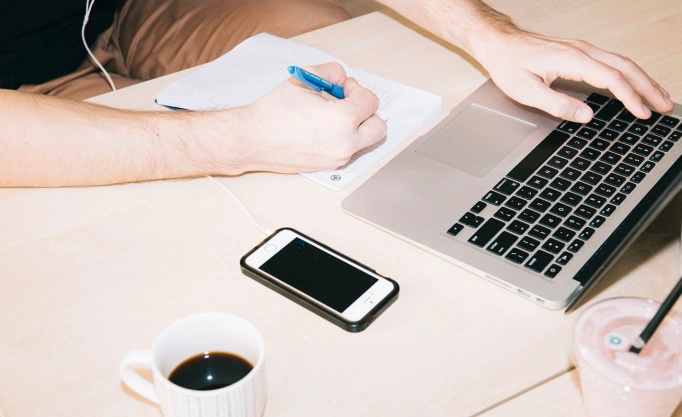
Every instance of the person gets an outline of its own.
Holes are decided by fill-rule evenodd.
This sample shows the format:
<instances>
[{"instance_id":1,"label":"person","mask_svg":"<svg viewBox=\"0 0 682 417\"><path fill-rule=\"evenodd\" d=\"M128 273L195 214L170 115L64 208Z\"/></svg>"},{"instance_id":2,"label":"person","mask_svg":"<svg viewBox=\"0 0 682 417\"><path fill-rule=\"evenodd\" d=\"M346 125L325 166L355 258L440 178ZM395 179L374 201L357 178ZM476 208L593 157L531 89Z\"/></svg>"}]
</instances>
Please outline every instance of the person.
<instances>
[{"instance_id":1,"label":"person","mask_svg":"<svg viewBox=\"0 0 682 417\"><path fill-rule=\"evenodd\" d=\"M134 112L74 101L107 91L107 82L87 58L78 38L84 9L70 0L25 1L4 9L0 32L0 125L4 126L0 141L0 187L39 187L95 185L212 175L234 175L252 171L292 173L333 169L345 164L354 153L384 137L387 125L375 114L379 103L375 95L347 76L337 63L306 68L344 88L346 100L330 101L290 79L250 106L211 112ZM552 38L523 31L505 16L478 0L379 0L412 21L468 53L483 65L497 85L513 99L566 120L586 123L594 116L588 105L548 88L558 78L587 82L596 87L609 89L635 116L646 119L651 115L643 100L662 113L674 107L669 94L630 59L603 50L584 41ZM323 0L129 0L117 8L115 0L103 0L93 7L85 37L119 88L213 60L249 36L263 31L286 37L348 19L344 10Z\"/></svg>"}]
</instances>

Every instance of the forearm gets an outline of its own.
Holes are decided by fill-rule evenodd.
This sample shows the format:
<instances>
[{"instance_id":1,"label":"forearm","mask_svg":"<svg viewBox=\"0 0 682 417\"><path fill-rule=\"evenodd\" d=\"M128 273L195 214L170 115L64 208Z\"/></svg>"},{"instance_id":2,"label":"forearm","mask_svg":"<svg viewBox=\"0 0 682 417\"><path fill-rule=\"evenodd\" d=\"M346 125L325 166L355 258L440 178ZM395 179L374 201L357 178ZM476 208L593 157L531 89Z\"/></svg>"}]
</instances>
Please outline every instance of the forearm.
<instances>
[{"instance_id":1,"label":"forearm","mask_svg":"<svg viewBox=\"0 0 682 417\"><path fill-rule=\"evenodd\" d=\"M191 177L215 173L219 164L221 173L239 173L245 170L242 150L235 149L233 160L215 161L215 145L223 148L240 143L239 132L243 131L237 112L221 112L222 129L219 133L210 119L216 115L179 112L131 112L50 97L0 90L0 125L2 129L0 136L0 187L40 187L97 185L171 178ZM221 136L218 144L211 139Z\"/></svg>"}]
</instances>

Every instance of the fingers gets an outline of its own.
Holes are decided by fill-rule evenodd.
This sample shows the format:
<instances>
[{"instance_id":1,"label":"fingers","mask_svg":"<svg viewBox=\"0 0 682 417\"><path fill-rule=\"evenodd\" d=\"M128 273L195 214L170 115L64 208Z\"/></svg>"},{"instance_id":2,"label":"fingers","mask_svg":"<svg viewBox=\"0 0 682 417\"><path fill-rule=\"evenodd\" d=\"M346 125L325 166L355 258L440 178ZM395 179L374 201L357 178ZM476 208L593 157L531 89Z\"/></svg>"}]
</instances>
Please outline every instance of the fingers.
<instances>
[{"instance_id":1,"label":"fingers","mask_svg":"<svg viewBox=\"0 0 682 417\"><path fill-rule=\"evenodd\" d=\"M325 80L338 85L342 85L345 81L347 77L346 73L342 65L336 62L331 62L329 63L321 64L319 65L302 67L303 69L312 73L324 79Z\"/></svg>"},{"instance_id":2,"label":"fingers","mask_svg":"<svg viewBox=\"0 0 682 417\"><path fill-rule=\"evenodd\" d=\"M592 58L605 64L608 66L621 72L626 80L640 96L644 97L653 107L662 112L669 111L673 108L674 104L669 98L669 93L658 85L645 71L634 62L628 58L609 52L603 50L583 41L577 41L572 45L579 49Z\"/></svg>"},{"instance_id":3,"label":"fingers","mask_svg":"<svg viewBox=\"0 0 682 417\"><path fill-rule=\"evenodd\" d=\"M525 105L541 109L555 117L566 120L582 123L587 123L593 118L593 111L588 105L577 99L553 90L539 78L531 74L528 74L528 79L517 85L523 85L523 88L517 88L507 92L511 98Z\"/></svg>"},{"instance_id":4,"label":"fingers","mask_svg":"<svg viewBox=\"0 0 682 417\"><path fill-rule=\"evenodd\" d=\"M358 126L358 139L356 142L356 148L354 152L361 149L374 144L385 137L387 132L387 123L377 115L374 114Z\"/></svg>"},{"instance_id":5,"label":"fingers","mask_svg":"<svg viewBox=\"0 0 682 417\"><path fill-rule=\"evenodd\" d=\"M375 114L379 107L379 99L373 92L359 85L355 79L351 78L347 78L343 84L345 99L336 103L346 110L358 126Z\"/></svg>"}]
</instances>

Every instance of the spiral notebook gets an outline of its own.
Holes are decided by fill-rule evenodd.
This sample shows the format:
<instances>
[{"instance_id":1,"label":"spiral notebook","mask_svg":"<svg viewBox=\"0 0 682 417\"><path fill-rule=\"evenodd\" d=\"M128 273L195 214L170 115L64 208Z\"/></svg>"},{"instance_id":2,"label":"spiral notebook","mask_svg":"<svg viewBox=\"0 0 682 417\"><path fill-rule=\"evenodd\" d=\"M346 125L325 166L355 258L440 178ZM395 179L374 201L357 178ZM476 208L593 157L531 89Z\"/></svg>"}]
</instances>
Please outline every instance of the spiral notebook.
<instances>
[{"instance_id":1,"label":"spiral notebook","mask_svg":"<svg viewBox=\"0 0 682 417\"><path fill-rule=\"evenodd\" d=\"M197 111L206 111L237 107L251 104L283 82L290 76L286 68L291 65L302 66L316 65L328 62L339 62L350 76L356 78L360 84L377 94L381 103L377 114L387 122L388 129L386 138L356 153L346 165L335 170L300 174L305 177L335 191L340 191L412 136L442 111L442 100L439 96L382 78L360 70L350 68L340 60L313 47L267 34L261 33L246 40L224 55L193 73L176 81L160 92L156 100L159 104L169 107Z\"/></svg>"}]
</instances>

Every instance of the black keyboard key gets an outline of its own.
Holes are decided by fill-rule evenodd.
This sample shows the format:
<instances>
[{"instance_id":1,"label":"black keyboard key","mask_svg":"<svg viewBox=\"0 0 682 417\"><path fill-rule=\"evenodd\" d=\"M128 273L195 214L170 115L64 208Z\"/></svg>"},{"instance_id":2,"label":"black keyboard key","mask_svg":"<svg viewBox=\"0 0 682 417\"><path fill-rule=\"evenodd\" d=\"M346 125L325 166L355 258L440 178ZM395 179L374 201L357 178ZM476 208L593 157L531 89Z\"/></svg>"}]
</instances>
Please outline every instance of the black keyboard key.
<instances>
[{"instance_id":1,"label":"black keyboard key","mask_svg":"<svg viewBox=\"0 0 682 417\"><path fill-rule=\"evenodd\" d=\"M557 169L561 169L567 165L569 161L565 159L557 156L554 156L550 158L550 159L547 163L548 165Z\"/></svg>"},{"instance_id":2,"label":"black keyboard key","mask_svg":"<svg viewBox=\"0 0 682 417\"><path fill-rule=\"evenodd\" d=\"M591 170L600 175L604 175L606 174L611 170L612 166L607 163L601 161L597 161L591 168Z\"/></svg>"},{"instance_id":3,"label":"black keyboard key","mask_svg":"<svg viewBox=\"0 0 682 417\"><path fill-rule=\"evenodd\" d=\"M502 232L487 248L488 251L497 255L501 256L515 243L518 238L511 234L506 232Z\"/></svg>"},{"instance_id":4,"label":"black keyboard key","mask_svg":"<svg viewBox=\"0 0 682 417\"><path fill-rule=\"evenodd\" d=\"M557 175L559 171L555 169L548 166L545 166L538 171L538 175L539 175L548 179L551 179Z\"/></svg>"},{"instance_id":5,"label":"black keyboard key","mask_svg":"<svg viewBox=\"0 0 682 417\"><path fill-rule=\"evenodd\" d=\"M595 231L595 230L589 227L587 227L582 231L578 237L586 241L590 239L593 235Z\"/></svg>"},{"instance_id":6,"label":"black keyboard key","mask_svg":"<svg viewBox=\"0 0 682 417\"><path fill-rule=\"evenodd\" d=\"M591 185L595 185L599 183L602 180L603 176L595 173L593 172L587 172L582 176L581 180Z\"/></svg>"},{"instance_id":7,"label":"black keyboard key","mask_svg":"<svg viewBox=\"0 0 682 417\"><path fill-rule=\"evenodd\" d=\"M650 158L650 160L656 163L661 161L660 160L665 156L665 153L660 151L656 151Z\"/></svg>"},{"instance_id":8,"label":"black keyboard key","mask_svg":"<svg viewBox=\"0 0 682 417\"><path fill-rule=\"evenodd\" d=\"M668 139L674 142L677 142L682 136L682 131L675 131L677 132L673 132Z\"/></svg>"},{"instance_id":9,"label":"black keyboard key","mask_svg":"<svg viewBox=\"0 0 682 417\"><path fill-rule=\"evenodd\" d=\"M516 210L520 210L526 205L526 201L520 198L516 197L511 197L505 204L505 206L509 207Z\"/></svg>"},{"instance_id":10,"label":"black keyboard key","mask_svg":"<svg viewBox=\"0 0 682 417\"><path fill-rule=\"evenodd\" d=\"M551 230L545 227L537 225L535 225L528 233L528 235L532 236L541 240L544 240L550 234Z\"/></svg>"},{"instance_id":11,"label":"black keyboard key","mask_svg":"<svg viewBox=\"0 0 682 417\"><path fill-rule=\"evenodd\" d=\"M516 195L525 199L531 200L538 192L536 189L526 186L523 186L522 188L517 191Z\"/></svg>"},{"instance_id":12,"label":"black keyboard key","mask_svg":"<svg viewBox=\"0 0 682 417\"><path fill-rule=\"evenodd\" d=\"M642 166L641 168L640 168L642 172L648 173L655 167L655 163L651 161L646 161Z\"/></svg>"},{"instance_id":13,"label":"black keyboard key","mask_svg":"<svg viewBox=\"0 0 682 417\"><path fill-rule=\"evenodd\" d=\"M634 123L628 130L628 132L641 136L642 135L649 129L645 126L640 124Z\"/></svg>"},{"instance_id":14,"label":"black keyboard key","mask_svg":"<svg viewBox=\"0 0 682 417\"><path fill-rule=\"evenodd\" d=\"M513 194L516 189L520 186L519 182L515 181L505 178L503 178L494 188L494 190L498 191L504 194L509 195Z\"/></svg>"},{"instance_id":15,"label":"black keyboard key","mask_svg":"<svg viewBox=\"0 0 682 417\"><path fill-rule=\"evenodd\" d=\"M473 228L477 228L479 226L483 223L485 219L483 217L477 216L472 219L468 225Z\"/></svg>"},{"instance_id":16,"label":"black keyboard key","mask_svg":"<svg viewBox=\"0 0 682 417\"><path fill-rule=\"evenodd\" d=\"M605 177L604 182L613 186L618 187L622 185L626 180L626 178L620 175L614 173L610 173Z\"/></svg>"},{"instance_id":17,"label":"black keyboard key","mask_svg":"<svg viewBox=\"0 0 682 417\"><path fill-rule=\"evenodd\" d=\"M607 204L599 213L601 216L608 217L615 211L616 207L616 206L609 204Z\"/></svg>"},{"instance_id":18,"label":"black keyboard key","mask_svg":"<svg viewBox=\"0 0 682 417\"><path fill-rule=\"evenodd\" d=\"M665 138L666 137L670 134L671 130L669 127L667 127L660 125L656 125L651 129L651 133L658 135Z\"/></svg>"},{"instance_id":19,"label":"black keyboard key","mask_svg":"<svg viewBox=\"0 0 682 417\"><path fill-rule=\"evenodd\" d=\"M452 236L457 236L457 235L464 227L462 224L456 223L447 231L448 234Z\"/></svg>"},{"instance_id":20,"label":"black keyboard key","mask_svg":"<svg viewBox=\"0 0 682 417\"><path fill-rule=\"evenodd\" d=\"M654 148L650 146L639 143L633 149L633 153L639 154L640 155L647 156L651 154L653 152Z\"/></svg>"},{"instance_id":21,"label":"black keyboard key","mask_svg":"<svg viewBox=\"0 0 682 417\"><path fill-rule=\"evenodd\" d=\"M586 103L593 111L593 113L599 110L600 108L600 106L595 103L587 102Z\"/></svg>"},{"instance_id":22,"label":"black keyboard key","mask_svg":"<svg viewBox=\"0 0 682 417\"><path fill-rule=\"evenodd\" d=\"M541 273L553 259L553 256L545 252L540 250L532 255L529 260L525 265L525 267L530 269L536 272Z\"/></svg>"},{"instance_id":23,"label":"black keyboard key","mask_svg":"<svg viewBox=\"0 0 682 417\"><path fill-rule=\"evenodd\" d=\"M619 205L625 200L626 196L626 195L621 193L617 193L610 201L612 204Z\"/></svg>"},{"instance_id":24,"label":"black keyboard key","mask_svg":"<svg viewBox=\"0 0 682 417\"><path fill-rule=\"evenodd\" d=\"M617 117L617 119L623 121L627 123L629 123L633 122L636 118L635 116L626 109L624 109Z\"/></svg>"},{"instance_id":25,"label":"black keyboard key","mask_svg":"<svg viewBox=\"0 0 682 417\"><path fill-rule=\"evenodd\" d=\"M564 223L564 225L574 230L578 231L584 227L586 223L586 221L576 216L570 216Z\"/></svg>"},{"instance_id":26,"label":"black keyboard key","mask_svg":"<svg viewBox=\"0 0 682 417\"><path fill-rule=\"evenodd\" d=\"M565 242L569 242L576 234L576 232L568 229L564 227L560 227L554 232L552 236L556 238Z\"/></svg>"},{"instance_id":27,"label":"black keyboard key","mask_svg":"<svg viewBox=\"0 0 682 417\"><path fill-rule=\"evenodd\" d=\"M574 122L567 121L563 121L558 127L557 129L567 133L572 134L576 133L581 126L581 124Z\"/></svg>"},{"instance_id":28,"label":"black keyboard key","mask_svg":"<svg viewBox=\"0 0 682 417\"><path fill-rule=\"evenodd\" d=\"M582 172L574 168L568 167L559 175L562 177L570 180L573 181L577 180L582 174Z\"/></svg>"},{"instance_id":29,"label":"black keyboard key","mask_svg":"<svg viewBox=\"0 0 682 417\"><path fill-rule=\"evenodd\" d=\"M540 214L534 211L529 209L524 209L521 213L518 218L520 220L531 224L538 220L540 216Z\"/></svg>"},{"instance_id":30,"label":"black keyboard key","mask_svg":"<svg viewBox=\"0 0 682 417\"><path fill-rule=\"evenodd\" d=\"M619 135L619 132L610 129L610 128L602 131L599 135L599 137L607 140L612 141L617 139ZM614 122L611 124L616 123L623 123L621 122ZM619 129L621 131L625 129Z\"/></svg>"},{"instance_id":31,"label":"black keyboard key","mask_svg":"<svg viewBox=\"0 0 682 417\"><path fill-rule=\"evenodd\" d=\"M581 149L585 147L586 146L588 142L586 140L573 137L575 138L573 138L567 142L567 145L573 147L577 149Z\"/></svg>"},{"instance_id":32,"label":"black keyboard key","mask_svg":"<svg viewBox=\"0 0 682 417\"><path fill-rule=\"evenodd\" d=\"M585 196L591 191L593 187L583 182L577 182L571 187L571 191L575 193L580 195Z\"/></svg>"},{"instance_id":33,"label":"black keyboard key","mask_svg":"<svg viewBox=\"0 0 682 417\"><path fill-rule=\"evenodd\" d=\"M575 214L583 218L588 220L592 218L596 213L596 209L595 209L584 204L583 204L577 208L575 212Z\"/></svg>"},{"instance_id":34,"label":"black keyboard key","mask_svg":"<svg viewBox=\"0 0 682 417\"><path fill-rule=\"evenodd\" d=\"M637 122L647 126L650 126L657 122L658 120L661 116L661 114L654 111L652 111L652 116L648 119L645 120L641 119L637 120L639 121Z\"/></svg>"},{"instance_id":35,"label":"black keyboard key","mask_svg":"<svg viewBox=\"0 0 682 417\"><path fill-rule=\"evenodd\" d=\"M635 173L631 179L631 181L637 184L641 183L641 182L646 176L646 174L640 171L639 171Z\"/></svg>"},{"instance_id":36,"label":"black keyboard key","mask_svg":"<svg viewBox=\"0 0 682 417\"><path fill-rule=\"evenodd\" d=\"M624 155L629 151L630 151L631 147L622 143L618 142L613 144L609 150L620 155Z\"/></svg>"},{"instance_id":37,"label":"black keyboard key","mask_svg":"<svg viewBox=\"0 0 682 417\"><path fill-rule=\"evenodd\" d=\"M675 128L679 123L679 119L674 118L670 116L662 116L664 117L660 120L660 124L671 128Z\"/></svg>"},{"instance_id":38,"label":"black keyboard key","mask_svg":"<svg viewBox=\"0 0 682 417\"><path fill-rule=\"evenodd\" d=\"M519 247L529 251L532 252L539 247L540 243L541 242L537 240L527 236L523 236L518 244Z\"/></svg>"},{"instance_id":39,"label":"black keyboard key","mask_svg":"<svg viewBox=\"0 0 682 417\"><path fill-rule=\"evenodd\" d=\"M560 272L562 268L558 265L554 264L548 268L544 274L547 277L552 279L556 277L556 275Z\"/></svg>"},{"instance_id":40,"label":"black keyboard key","mask_svg":"<svg viewBox=\"0 0 682 417\"><path fill-rule=\"evenodd\" d=\"M546 226L550 228L554 228L555 227L561 223L561 219L551 214L545 214L539 222L542 225Z\"/></svg>"},{"instance_id":41,"label":"black keyboard key","mask_svg":"<svg viewBox=\"0 0 682 417\"><path fill-rule=\"evenodd\" d=\"M628 195L636 188L636 184L635 184L631 182L627 182L621 189L620 191L625 194L629 194Z\"/></svg>"},{"instance_id":42,"label":"black keyboard key","mask_svg":"<svg viewBox=\"0 0 682 417\"><path fill-rule=\"evenodd\" d=\"M613 187L609 185L605 184L602 183L596 187L594 193L600 195L604 197L609 198L614 195L615 191L616 193L616 188Z\"/></svg>"},{"instance_id":43,"label":"black keyboard key","mask_svg":"<svg viewBox=\"0 0 682 417\"><path fill-rule=\"evenodd\" d=\"M595 208L599 209L606 203L606 199L597 195L593 194L592 194L586 198L585 203Z\"/></svg>"},{"instance_id":44,"label":"black keyboard key","mask_svg":"<svg viewBox=\"0 0 682 417\"><path fill-rule=\"evenodd\" d=\"M582 199L580 196L571 192L567 192L567 193L563 195L560 201L564 203L574 207L578 205Z\"/></svg>"},{"instance_id":45,"label":"black keyboard key","mask_svg":"<svg viewBox=\"0 0 682 417\"><path fill-rule=\"evenodd\" d=\"M565 217L572 211L571 207L561 203L557 203L550 209L550 213L563 217Z\"/></svg>"},{"instance_id":46,"label":"black keyboard key","mask_svg":"<svg viewBox=\"0 0 682 417\"><path fill-rule=\"evenodd\" d=\"M643 163L644 159L644 158L640 156L631 153L627 155L623 161L624 162L633 166L637 167Z\"/></svg>"},{"instance_id":47,"label":"black keyboard key","mask_svg":"<svg viewBox=\"0 0 682 417\"><path fill-rule=\"evenodd\" d=\"M512 219L513 219L517 212L508 208L504 207L501 207L494 215L494 217L504 221L508 221Z\"/></svg>"},{"instance_id":48,"label":"black keyboard key","mask_svg":"<svg viewBox=\"0 0 682 417\"><path fill-rule=\"evenodd\" d=\"M557 150L567 141L570 136L568 134L554 130L539 144L520 162L509 172L508 177L518 181L524 182Z\"/></svg>"},{"instance_id":49,"label":"black keyboard key","mask_svg":"<svg viewBox=\"0 0 682 417\"><path fill-rule=\"evenodd\" d=\"M546 201L539 198L537 198L531 202L529 206L529 208L533 209L533 210L541 212L545 212L551 205L550 203Z\"/></svg>"},{"instance_id":50,"label":"black keyboard key","mask_svg":"<svg viewBox=\"0 0 682 417\"><path fill-rule=\"evenodd\" d=\"M594 130L600 130L607 125L604 121L603 121L594 118L584 126Z\"/></svg>"},{"instance_id":51,"label":"black keyboard key","mask_svg":"<svg viewBox=\"0 0 682 417\"><path fill-rule=\"evenodd\" d=\"M484 210L487 206L487 204L479 201L470 209L470 211L477 214Z\"/></svg>"},{"instance_id":52,"label":"black keyboard key","mask_svg":"<svg viewBox=\"0 0 682 417\"><path fill-rule=\"evenodd\" d=\"M640 137L636 135L628 133L624 133L626 134L621 135L618 140L627 144L631 146L635 145L638 141Z\"/></svg>"},{"instance_id":53,"label":"black keyboard key","mask_svg":"<svg viewBox=\"0 0 682 417\"><path fill-rule=\"evenodd\" d=\"M502 221L492 218L484 223L482 227L480 227L476 233L468 239L468 242L474 245L482 248L506 225Z\"/></svg>"},{"instance_id":54,"label":"black keyboard key","mask_svg":"<svg viewBox=\"0 0 682 417\"><path fill-rule=\"evenodd\" d=\"M568 246L567 250L571 252L576 253L584 246L584 241L577 239L576 239Z\"/></svg>"},{"instance_id":55,"label":"black keyboard key","mask_svg":"<svg viewBox=\"0 0 682 417\"><path fill-rule=\"evenodd\" d=\"M566 190L571 186L571 182L563 178L557 178L550 183L550 187L552 187L561 191L565 191Z\"/></svg>"},{"instance_id":56,"label":"black keyboard key","mask_svg":"<svg viewBox=\"0 0 682 417\"><path fill-rule=\"evenodd\" d=\"M670 141L665 141L658 149L664 152L668 152L673 147L674 143Z\"/></svg>"},{"instance_id":57,"label":"black keyboard key","mask_svg":"<svg viewBox=\"0 0 682 417\"><path fill-rule=\"evenodd\" d=\"M585 101L595 103L601 106L607 103L608 99L608 98L604 96L597 93L591 93L589 97Z\"/></svg>"},{"instance_id":58,"label":"black keyboard key","mask_svg":"<svg viewBox=\"0 0 682 417\"><path fill-rule=\"evenodd\" d=\"M533 187L537 189L541 189L545 187L548 183L548 179L542 178L536 175L531 178L527 183L527 185Z\"/></svg>"},{"instance_id":59,"label":"black keyboard key","mask_svg":"<svg viewBox=\"0 0 682 417\"><path fill-rule=\"evenodd\" d=\"M607 152L601 156L600 161L603 161L609 164L613 165L617 164L620 160L621 158L622 157L612 152Z\"/></svg>"},{"instance_id":60,"label":"black keyboard key","mask_svg":"<svg viewBox=\"0 0 682 417\"><path fill-rule=\"evenodd\" d=\"M589 226L595 228L599 228L605 221L606 220L605 217L601 216L596 216L589 224Z\"/></svg>"},{"instance_id":61,"label":"black keyboard key","mask_svg":"<svg viewBox=\"0 0 682 417\"><path fill-rule=\"evenodd\" d=\"M587 148L581 152L580 155L583 158L594 161L595 160L601 155L601 152L591 148Z\"/></svg>"},{"instance_id":62,"label":"black keyboard key","mask_svg":"<svg viewBox=\"0 0 682 417\"><path fill-rule=\"evenodd\" d=\"M503 195L493 191L489 191L482 199L482 200L493 205L498 206L502 204L506 199Z\"/></svg>"},{"instance_id":63,"label":"black keyboard key","mask_svg":"<svg viewBox=\"0 0 682 417\"><path fill-rule=\"evenodd\" d=\"M556 154L565 158L570 159L577 155L578 151L572 147L564 146L564 147L560 149Z\"/></svg>"},{"instance_id":64,"label":"black keyboard key","mask_svg":"<svg viewBox=\"0 0 682 417\"><path fill-rule=\"evenodd\" d=\"M544 199L552 202L556 201L559 197L561 193L553 189L549 188L547 188L540 193L540 197Z\"/></svg>"},{"instance_id":65,"label":"black keyboard key","mask_svg":"<svg viewBox=\"0 0 682 417\"><path fill-rule=\"evenodd\" d=\"M610 142L607 141L602 139L595 139L588 145L591 147L596 149L600 151L604 151L610 146Z\"/></svg>"},{"instance_id":66,"label":"black keyboard key","mask_svg":"<svg viewBox=\"0 0 682 417\"><path fill-rule=\"evenodd\" d=\"M568 252L563 252L562 255L557 258L556 262L560 265L565 265L571 260L573 256L572 254Z\"/></svg>"},{"instance_id":67,"label":"black keyboard key","mask_svg":"<svg viewBox=\"0 0 682 417\"><path fill-rule=\"evenodd\" d=\"M612 131L622 132L628 127L628 123L619 120L615 120L608 125L608 129Z\"/></svg>"},{"instance_id":68,"label":"black keyboard key","mask_svg":"<svg viewBox=\"0 0 682 417\"><path fill-rule=\"evenodd\" d=\"M663 140L663 139L659 137L654 135L648 134L642 139L641 143L654 147L658 146Z\"/></svg>"},{"instance_id":69,"label":"black keyboard key","mask_svg":"<svg viewBox=\"0 0 682 417\"><path fill-rule=\"evenodd\" d=\"M542 249L546 250L546 251L554 254L558 254L565 246L565 244L555 239L551 238L550 238L542 245Z\"/></svg>"},{"instance_id":70,"label":"black keyboard key","mask_svg":"<svg viewBox=\"0 0 682 417\"><path fill-rule=\"evenodd\" d=\"M579 157L573 160L570 165L572 167L578 169L582 171L586 170L590 165L590 162L587 160Z\"/></svg>"},{"instance_id":71,"label":"black keyboard key","mask_svg":"<svg viewBox=\"0 0 682 417\"><path fill-rule=\"evenodd\" d=\"M615 168L614 172L618 174L623 176L628 177L631 175L635 172L635 168L629 165L622 163Z\"/></svg>"},{"instance_id":72,"label":"black keyboard key","mask_svg":"<svg viewBox=\"0 0 682 417\"><path fill-rule=\"evenodd\" d=\"M461 217L458 221L463 224L465 225L469 225L470 222L476 217L474 214L470 213L467 212L466 214Z\"/></svg>"},{"instance_id":73,"label":"black keyboard key","mask_svg":"<svg viewBox=\"0 0 682 417\"><path fill-rule=\"evenodd\" d=\"M592 139L596 136L597 132L594 130L584 127L577 133L577 136L587 139Z\"/></svg>"},{"instance_id":74,"label":"black keyboard key","mask_svg":"<svg viewBox=\"0 0 682 417\"><path fill-rule=\"evenodd\" d=\"M600 120L606 121L607 122L614 118L624 107L622 103L618 100L612 99L598 112L596 113L594 117Z\"/></svg>"},{"instance_id":75,"label":"black keyboard key","mask_svg":"<svg viewBox=\"0 0 682 417\"><path fill-rule=\"evenodd\" d=\"M506 259L518 264L519 264L523 263L528 257L529 255L530 254L518 248L512 248L509 252L505 258Z\"/></svg>"},{"instance_id":76,"label":"black keyboard key","mask_svg":"<svg viewBox=\"0 0 682 417\"><path fill-rule=\"evenodd\" d=\"M514 220L506 229L516 234L522 234L526 232L530 226L530 225L527 224L518 220Z\"/></svg>"}]
</instances>

